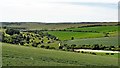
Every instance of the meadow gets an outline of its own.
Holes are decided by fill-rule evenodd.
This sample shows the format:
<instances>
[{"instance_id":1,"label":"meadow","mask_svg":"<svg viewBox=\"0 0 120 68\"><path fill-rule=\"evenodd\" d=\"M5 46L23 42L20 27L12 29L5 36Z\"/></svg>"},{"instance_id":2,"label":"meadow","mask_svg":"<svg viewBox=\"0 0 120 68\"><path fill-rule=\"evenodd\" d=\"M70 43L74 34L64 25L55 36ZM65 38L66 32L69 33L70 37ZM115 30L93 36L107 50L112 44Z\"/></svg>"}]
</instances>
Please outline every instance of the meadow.
<instances>
[{"instance_id":1,"label":"meadow","mask_svg":"<svg viewBox=\"0 0 120 68\"><path fill-rule=\"evenodd\" d=\"M96 55L84 54L72 52L59 51L46 49L36 48L32 47L28 47L16 45L4 43L2 43L2 48L3 48L2 52L3 52L2 54L3 66L86 66L84 65L97 66L95 65L100 66L118 66L118 58L115 57L103 56Z\"/></svg>"}]
</instances>

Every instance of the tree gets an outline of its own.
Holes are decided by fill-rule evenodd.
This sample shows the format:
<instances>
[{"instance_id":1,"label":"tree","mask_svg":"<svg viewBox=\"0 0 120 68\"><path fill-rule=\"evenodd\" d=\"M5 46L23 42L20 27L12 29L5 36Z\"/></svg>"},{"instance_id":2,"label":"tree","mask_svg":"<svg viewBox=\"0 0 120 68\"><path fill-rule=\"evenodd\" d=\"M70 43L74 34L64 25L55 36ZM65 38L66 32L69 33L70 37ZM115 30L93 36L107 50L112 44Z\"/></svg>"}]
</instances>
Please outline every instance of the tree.
<instances>
[{"instance_id":1,"label":"tree","mask_svg":"<svg viewBox=\"0 0 120 68\"><path fill-rule=\"evenodd\" d=\"M59 46L59 49L63 49L63 46Z\"/></svg>"},{"instance_id":2,"label":"tree","mask_svg":"<svg viewBox=\"0 0 120 68\"><path fill-rule=\"evenodd\" d=\"M16 34L20 34L20 31L15 29L8 29L7 28L6 33L10 35Z\"/></svg>"},{"instance_id":3,"label":"tree","mask_svg":"<svg viewBox=\"0 0 120 68\"><path fill-rule=\"evenodd\" d=\"M29 35L28 37L27 35L26 41L29 41L30 39Z\"/></svg>"},{"instance_id":4,"label":"tree","mask_svg":"<svg viewBox=\"0 0 120 68\"><path fill-rule=\"evenodd\" d=\"M74 40L74 37L71 37L71 40Z\"/></svg>"},{"instance_id":5,"label":"tree","mask_svg":"<svg viewBox=\"0 0 120 68\"><path fill-rule=\"evenodd\" d=\"M94 44L92 49L95 50L99 50L100 48L98 44Z\"/></svg>"},{"instance_id":6,"label":"tree","mask_svg":"<svg viewBox=\"0 0 120 68\"><path fill-rule=\"evenodd\" d=\"M106 35L103 37L109 37L109 33L103 33Z\"/></svg>"},{"instance_id":7,"label":"tree","mask_svg":"<svg viewBox=\"0 0 120 68\"><path fill-rule=\"evenodd\" d=\"M44 43L44 40L42 40L41 43Z\"/></svg>"},{"instance_id":8,"label":"tree","mask_svg":"<svg viewBox=\"0 0 120 68\"><path fill-rule=\"evenodd\" d=\"M71 46L73 52L74 50L74 49L76 45L77 44L72 44Z\"/></svg>"},{"instance_id":9,"label":"tree","mask_svg":"<svg viewBox=\"0 0 120 68\"><path fill-rule=\"evenodd\" d=\"M48 44L52 42L48 41L47 44L48 42Z\"/></svg>"},{"instance_id":10,"label":"tree","mask_svg":"<svg viewBox=\"0 0 120 68\"><path fill-rule=\"evenodd\" d=\"M4 42L5 34L3 31L2 35L2 39L1 37L2 42Z\"/></svg>"},{"instance_id":11,"label":"tree","mask_svg":"<svg viewBox=\"0 0 120 68\"><path fill-rule=\"evenodd\" d=\"M47 49L49 49L49 46L44 47Z\"/></svg>"},{"instance_id":12,"label":"tree","mask_svg":"<svg viewBox=\"0 0 120 68\"><path fill-rule=\"evenodd\" d=\"M37 47L37 43L35 42L33 42L32 46L35 47Z\"/></svg>"},{"instance_id":13,"label":"tree","mask_svg":"<svg viewBox=\"0 0 120 68\"><path fill-rule=\"evenodd\" d=\"M55 47L49 47L49 49L55 49Z\"/></svg>"},{"instance_id":14,"label":"tree","mask_svg":"<svg viewBox=\"0 0 120 68\"><path fill-rule=\"evenodd\" d=\"M72 44L71 46L73 49L76 45L77 44Z\"/></svg>"},{"instance_id":15,"label":"tree","mask_svg":"<svg viewBox=\"0 0 120 68\"><path fill-rule=\"evenodd\" d=\"M24 45L25 43L26 42L22 41L21 40L20 45Z\"/></svg>"},{"instance_id":16,"label":"tree","mask_svg":"<svg viewBox=\"0 0 120 68\"><path fill-rule=\"evenodd\" d=\"M68 46L66 45L68 44L64 44L64 47Z\"/></svg>"},{"instance_id":17,"label":"tree","mask_svg":"<svg viewBox=\"0 0 120 68\"><path fill-rule=\"evenodd\" d=\"M42 45L41 44L41 48L44 48L46 46Z\"/></svg>"}]
</instances>

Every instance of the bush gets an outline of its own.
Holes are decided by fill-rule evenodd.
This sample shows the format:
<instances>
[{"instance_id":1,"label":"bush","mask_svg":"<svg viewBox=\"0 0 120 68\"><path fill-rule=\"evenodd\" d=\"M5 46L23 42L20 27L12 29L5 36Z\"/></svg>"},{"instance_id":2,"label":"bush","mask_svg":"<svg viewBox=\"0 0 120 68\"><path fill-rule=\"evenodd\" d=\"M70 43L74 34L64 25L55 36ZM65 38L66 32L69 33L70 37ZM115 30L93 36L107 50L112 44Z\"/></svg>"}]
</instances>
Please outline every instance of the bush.
<instances>
[{"instance_id":1,"label":"bush","mask_svg":"<svg viewBox=\"0 0 120 68\"><path fill-rule=\"evenodd\" d=\"M41 48L44 48L46 46L42 45L41 44Z\"/></svg>"},{"instance_id":2,"label":"bush","mask_svg":"<svg viewBox=\"0 0 120 68\"><path fill-rule=\"evenodd\" d=\"M49 49L49 46L45 46L45 49Z\"/></svg>"},{"instance_id":3,"label":"bush","mask_svg":"<svg viewBox=\"0 0 120 68\"><path fill-rule=\"evenodd\" d=\"M71 40L74 40L74 37L71 37Z\"/></svg>"},{"instance_id":4,"label":"bush","mask_svg":"<svg viewBox=\"0 0 120 68\"><path fill-rule=\"evenodd\" d=\"M114 55L114 53L111 53L111 55Z\"/></svg>"},{"instance_id":5,"label":"bush","mask_svg":"<svg viewBox=\"0 0 120 68\"><path fill-rule=\"evenodd\" d=\"M90 54L96 55L96 53L92 53Z\"/></svg>"},{"instance_id":6,"label":"bush","mask_svg":"<svg viewBox=\"0 0 120 68\"><path fill-rule=\"evenodd\" d=\"M48 44L52 42L48 41L47 44L48 42Z\"/></svg>"},{"instance_id":7,"label":"bush","mask_svg":"<svg viewBox=\"0 0 120 68\"><path fill-rule=\"evenodd\" d=\"M59 49L63 49L63 46L59 46Z\"/></svg>"},{"instance_id":8,"label":"bush","mask_svg":"<svg viewBox=\"0 0 120 68\"><path fill-rule=\"evenodd\" d=\"M20 45L24 45L25 43L26 42L22 41L21 40Z\"/></svg>"},{"instance_id":9,"label":"bush","mask_svg":"<svg viewBox=\"0 0 120 68\"><path fill-rule=\"evenodd\" d=\"M84 51L81 51L81 53L84 53Z\"/></svg>"},{"instance_id":10,"label":"bush","mask_svg":"<svg viewBox=\"0 0 120 68\"><path fill-rule=\"evenodd\" d=\"M55 49L55 47L49 47L49 49Z\"/></svg>"},{"instance_id":11,"label":"bush","mask_svg":"<svg viewBox=\"0 0 120 68\"><path fill-rule=\"evenodd\" d=\"M106 53L106 55L109 55L109 53Z\"/></svg>"},{"instance_id":12,"label":"bush","mask_svg":"<svg viewBox=\"0 0 120 68\"><path fill-rule=\"evenodd\" d=\"M37 47L37 43L35 42L33 42L32 46L35 47Z\"/></svg>"},{"instance_id":13,"label":"bush","mask_svg":"<svg viewBox=\"0 0 120 68\"><path fill-rule=\"evenodd\" d=\"M10 35L16 34L20 34L20 31L18 30L12 29L8 29L7 28L6 33Z\"/></svg>"}]
</instances>

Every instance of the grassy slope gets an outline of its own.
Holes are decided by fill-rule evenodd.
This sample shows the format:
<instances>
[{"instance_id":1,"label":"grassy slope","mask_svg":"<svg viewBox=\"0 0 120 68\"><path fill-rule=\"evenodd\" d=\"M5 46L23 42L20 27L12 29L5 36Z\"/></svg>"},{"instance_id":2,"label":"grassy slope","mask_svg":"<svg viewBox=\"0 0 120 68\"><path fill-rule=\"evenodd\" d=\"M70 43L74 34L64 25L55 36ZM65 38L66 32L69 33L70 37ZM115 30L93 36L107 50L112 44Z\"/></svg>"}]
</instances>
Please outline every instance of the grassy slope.
<instances>
[{"instance_id":1,"label":"grassy slope","mask_svg":"<svg viewBox=\"0 0 120 68\"><path fill-rule=\"evenodd\" d=\"M10 66L26 66L24 65L29 66L49 66L47 65L52 66L56 66L56 65L58 66L71 65L69 66L74 65L103 65L101 66L108 65L118 65L118 58L112 57L102 56L90 55L78 53L68 52L61 51L51 50L43 49L39 48L27 47L14 45L3 43L2 47L3 49L3 66L9 65Z\"/></svg>"},{"instance_id":2,"label":"grassy slope","mask_svg":"<svg viewBox=\"0 0 120 68\"><path fill-rule=\"evenodd\" d=\"M105 46L118 46L118 37L105 37L107 38L104 37L102 38L96 38L82 39L78 39L65 41L64 40L63 44L66 43L69 45L74 44L79 45L83 45L87 44L91 45L96 44L100 44L101 46L101 44Z\"/></svg>"}]
</instances>

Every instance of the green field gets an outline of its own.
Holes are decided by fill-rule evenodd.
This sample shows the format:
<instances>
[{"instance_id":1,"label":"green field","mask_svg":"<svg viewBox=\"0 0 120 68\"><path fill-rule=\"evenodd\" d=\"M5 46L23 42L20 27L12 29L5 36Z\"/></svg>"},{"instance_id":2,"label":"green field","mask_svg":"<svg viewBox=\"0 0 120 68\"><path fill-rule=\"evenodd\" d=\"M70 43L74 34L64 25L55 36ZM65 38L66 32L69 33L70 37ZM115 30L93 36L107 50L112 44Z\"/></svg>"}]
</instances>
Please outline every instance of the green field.
<instances>
[{"instance_id":1,"label":"green field","mask_svg":"<svg viewBox=\"0 0 120 68\"><path fill-rule=\"evenodd\" d=\"M101 56L95 55L85 54L70 52L60 51L45 49L30 47L21 46L17 45L14 45L3 43L2 48L2 53L3 51L2 56L3 66L75 66L73 65L78 66L90 65L93 66L91 65L106 66L118 66L118 58L114 57L105 56Z\"/></svg>"},{"instance_id":2,"label":"green field","mask_svg":"<svg viewBox=\"0 0 120 68\"><path fill-rule=\"evenodd\" d=\"M48 33L53 35L57 37L61 40L71 40L71 37L78 38L91 38L101 37L105 36L101 33L97 33L85 32L74 32L60 31L49 31Z\"/></svg>"},{"instance_id":3,"label":"green field","mask_svg":"<svg viewBox=\"0 0 120 68\"><path fill-rule=\"evenodd\" d=\"M105 46L118 46L118 37L104 37L102 38L96 38L82 39L77 39L73 40L63 41L64 42L61 44L65 44L72 45L70 44L83 45L89 45L100 44L101 46L101 44Z\"/></svg>"},{"instance_id":4,"label":"green field","mask_svg":"<svg viewBox=\"0 0 120 68\"><path fill-rule=\"evenodd\" d=\"M104 37L106 32L107 34L109 31L109 36L117 36L118 34L118 26L97 26L93 27L89 27L77 28L69 28L65 30L70 30L77 31L75 30L80 31L78 30L82 31L86 31L84 32L79 32L65 31L49 31L48 33L52 34L52 35L56 36L61 40L69 40L72 38L70 37L79 38L93 38ZM91 31L93 32L88 32ZM97 32L94 32L95 31Z\"/></svg>"},{"instance_id":5,"label":"green field","mask_svg":"<svg viewBox=\"0 0 120 68\"><path fill-rule=\"evenodd\" d=\"M118 31L118 26L97 26L93 27L89 27L77 28L70 28L66 30L76 30L87 31L91 31L104 32L111 32Z\"/></svg>"}]
</instances>

